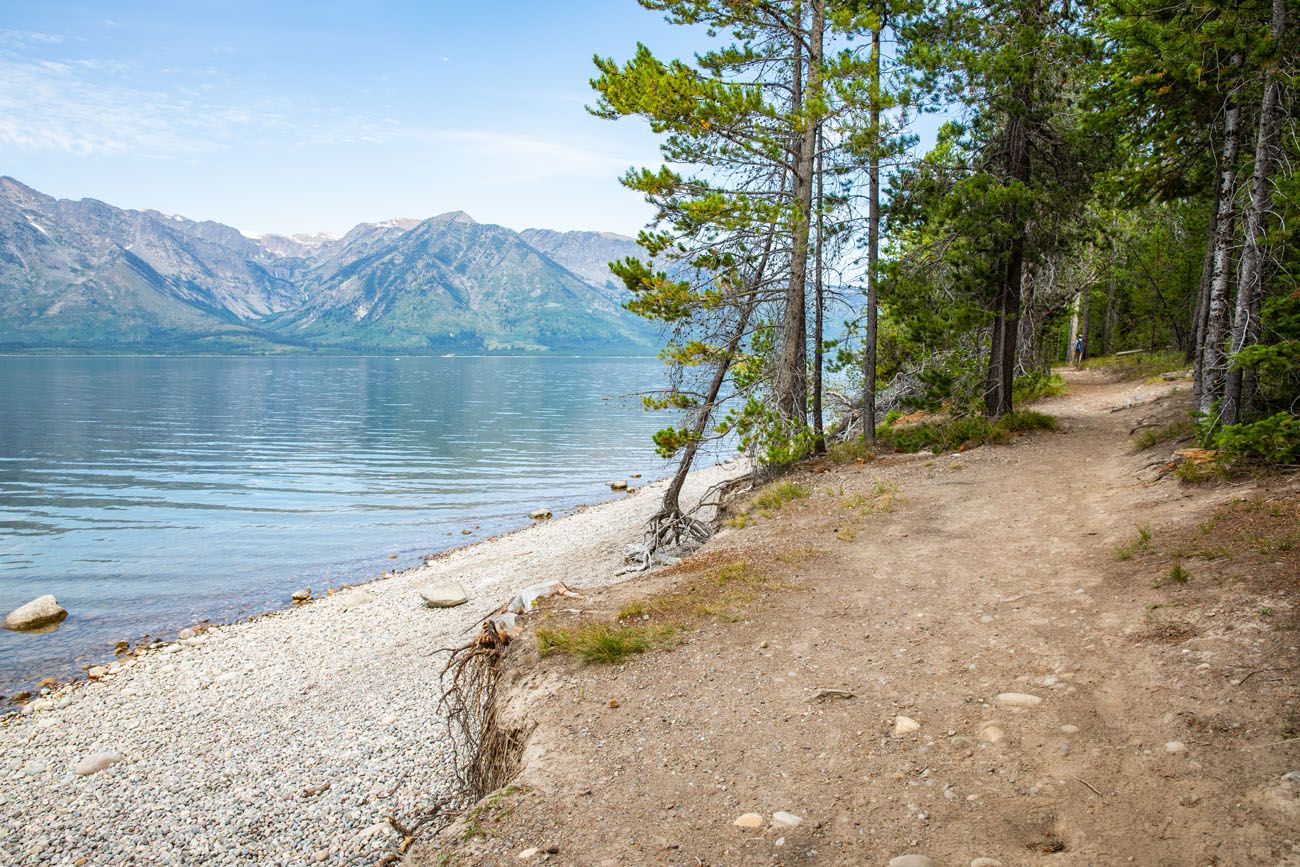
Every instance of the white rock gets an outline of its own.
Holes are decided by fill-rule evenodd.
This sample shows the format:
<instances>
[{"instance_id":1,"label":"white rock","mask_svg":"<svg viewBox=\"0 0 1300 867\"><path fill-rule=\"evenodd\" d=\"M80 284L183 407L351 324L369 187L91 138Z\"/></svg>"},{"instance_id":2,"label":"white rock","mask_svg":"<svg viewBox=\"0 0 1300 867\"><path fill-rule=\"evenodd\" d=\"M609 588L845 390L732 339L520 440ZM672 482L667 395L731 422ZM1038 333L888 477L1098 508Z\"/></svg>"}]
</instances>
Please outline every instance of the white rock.
<instances>
[{"instance_id":1,"label":"white rock","mask_svg":"<svg viewBox=\"0 0 1300 867\"><path fill-rule=\"evenodd\" d=\"M100 680L108 674L108 669L104 666L93 666L87 670L87 676L92 680Z\"/></svg>"},{"instance_id":2,"label":"white rock","mask_svg":"<svg viewBox=\"0 0 1300 867\"><path fill-rule=\"evenodd\" d=\"M23 605L6 615L3 624L4 628L19 631L38 629L62 621L69 614L57 601L53 595L44 595Z\"/></svg>"},{"instance_id":3,"label":"white rock","mask_svg":"<svg viewBox=\"0 0 1300 867\"><path fill-rule=\"evenodd\" d=\"M22 776L36 776L42 773L46 770L47 766L45 762L38 760L32 760L22 767L21 772Z\"/></svg>"},{"instance_id":4,"label":"white rock","mask_svg":"<svg viewBox=\"0 0 1300 867\"><path fill-rule=\"evenodd\" d=\"M302 588L291 592L291 600L295 602L302 602L310 599L312 594L310 588Z\"/></svg>"},{"instance_id":5,"label":"white rock","mask_svg":"<svg viewBox=\"0 0 1300 867\"><path fill-rule=\"evenodd\" d=\"M1075 734L1080 731L1079 727L1071 724L1065 724L1060 727L1061 731L1066 734Z\"/></svg>"},{"instance_id":6,"label":"white rock","mask_svg":"<svg viewBox=\"0 0 1300 867\"><path fill-rule=\"evenodd\" d=\"M803 823L801 817L785 811L778 811L773 814L772 819L773 824L779 828L784 829L792 829Z\"/></svg>"},{"instance_id":7,"label":"white rock","mask_svg":"<svg viewBox=\"0 0 1300 867\"><path fill-rule=\"evenodd\" d=\"M83 758L74 768L74 773L79 776L87 776L98 772L124 760L123 756L119 753L111 751L98 751Z\"/></svg>"},{"instance_id":8,"label":"white rock","mask_svg":"<svg viewBox=\"0 0 1300 867\"><path fill-rule=\"evenodd\" d=\"M21 712L24 714L31 714L43 711L52 710L55 706L55 702L47 698L42 698L30 702L23 707Z\"/></svg>"},{"instance_id":9,"label":"white rock","mask_svg":"<svg viewBox=\"0 0 1300 867\"><path fill-rule=\"evenodd\" d=\"M549 509L543 508L539 508L531 511L529 517L534 520L546 520L552 518L552 513Z\"/></svg>"},{"instance_id":10,"label":"white rock","mask_svg":"<svg viewBox=\"0 0 1300 867\"><path fill-rule=\"evenodd\" d=\"M521 860L526 860L535 856L540 850L536 847L529 847L519 852L516 857Z\"/></svg>"},{"instance_id":11,"label":"white rock","mask_svg":"<svg viewBox=\"0 0 1300 867\"><path fill-rule=\"evenodd\" d=\"M338 603L344 611L351 610L374 602L376 598L374 594L364 588L360 588L355 590L338 595Z\"/></svg>"},{"instance_id":12,"label":"white rock","mask_svg":"<svg viewBox=\"0 0 1300 867\"><path fill-rule=\"evenodd\" d=\"M996 858L984 857L974 858L970 863L970 867L1002 867L1002 862Z\"/></svg>"},{"instance_id":13,"label":"white rock","mask_svg":"<svg viewBox=\"0 0 1300 867\"><path fill-rule=\"evenodd\" d=\"M1180 753L1184 752L1186 748L1183 742L1179 741L1170 741L1165 743L1165 750L1169 753Z\"/></svg>"},{"instance_id":14,"label":"white rock","mask_svg":"<svg viewBox=\"0 0 1300 867\"><path fill-rule=\"evenodd\" d=\"M997 695L994 700L995 705L1000 707L1017 708L1030 708L1038 706L1042 703L1042 699L1034 695L1023 693L1002 693Z\"/></svg>"},{"instance_id":15,"label":"white rock","mask_svg":"<svg viewBox=\"0 0 1300 867\"><path fill-rule=\"evenodd\" d=\"M938 867L937 862L926 856L918 854L907 854L892 858L888 863L888 867Z\"/></svg>"},{"instance_id":16,"label":"white rock","mask_svg":"<svg viewBox=\"0 0 1300 867\"><path fill-rule=\"evenodd\" d=\"M917 731L921 727L919 723L913 719L905 716L896 716L893 732L894 736L900 736Z\"/></svg>"},{"instance_id":17,"label":"white rock","mask_svg":"<svg viewBox=\"0 0 1300 867\"><path fill-rule=\"evenodd\" d=\"M982 727L979 734L980 739L988 743L995 744L1002 743L1005 739L1005 734L1003 730L995 724L989 724Z\"/></svg>"},{"instance_id":18,"label":"white rock","mask_svg":"<svg viewBox=\"0 0 1300 867\"><path fill-rule=\"evenodd\" d=\"M764 825L764 821L761 815L752 812L743 814L738 817L733 821L733 825L743 828L752 829L760 828Z\"/></svg>"},{"instance_id":19,"label":"white rock","mask_svg":"<svg viewBox=\"0 0 1300 867\"><path fill-rule=\"evenodd\" d=\"M448 608L457 606L467 602L467 596L463 585L455 581L428 585L418 591L426 606L432 608Z\"/></svg>"},{"instance_id":20,"label":"white rock","mask_svg":"<svg viewBox=\"0 0 1300 867\"><path fill-rule=\"evenodd\" d=\"M182 640L191 639L195 637L196 633L192 628L187 627L182 629L178 632L178 638Z\"/></svg>"}]
</instances>

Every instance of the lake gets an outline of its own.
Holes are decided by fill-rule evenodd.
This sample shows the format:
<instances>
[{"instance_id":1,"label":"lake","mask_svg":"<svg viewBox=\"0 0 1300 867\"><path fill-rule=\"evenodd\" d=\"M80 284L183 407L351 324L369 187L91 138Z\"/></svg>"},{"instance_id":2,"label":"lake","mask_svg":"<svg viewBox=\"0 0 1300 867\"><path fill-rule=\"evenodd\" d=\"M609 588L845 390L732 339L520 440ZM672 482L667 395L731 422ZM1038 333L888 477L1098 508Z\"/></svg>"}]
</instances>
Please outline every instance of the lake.
<instances>
[{"instance_id":1,"label":"lake","mask_svg":"<svg viewBox=\"0 0 1300 867\"><path fill-rule=\"evenodd\" d=\"M663 383L663 366L655 359L535 358L377 358L3 357L0 361L0 615L41 594L53 593L71 616L51 634L27 635L0 630L0 691L7 693L45 675L66 676L111 656L113 644L147 635L164 638L201 619L228 621L285 605L292 590L310 586L315 593L421 563L422 556L526 525L530 510L544 506L556 513L613 497L606 482L641 472L644 482L668 474L670 467L654 454L649 435L669 420L644 410L635 394Z\"/></svg>"}]
</instances>

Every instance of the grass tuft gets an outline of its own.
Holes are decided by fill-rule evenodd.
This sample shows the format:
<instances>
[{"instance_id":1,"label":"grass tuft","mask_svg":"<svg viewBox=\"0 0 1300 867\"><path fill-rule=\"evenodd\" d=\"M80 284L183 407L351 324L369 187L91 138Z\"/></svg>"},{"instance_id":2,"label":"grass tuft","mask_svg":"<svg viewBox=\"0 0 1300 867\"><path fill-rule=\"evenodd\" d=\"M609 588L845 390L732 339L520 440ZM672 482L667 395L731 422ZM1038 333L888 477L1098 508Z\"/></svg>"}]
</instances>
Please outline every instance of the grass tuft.
<instances>
[{"instance_id":1,"label":"grass tuft","mask_svg":"<svg viewBox=\"0 0 1300 867\"><path fill-rule=\"evenodd\" d=\"M1140 452L1162 443L1183 438L1191 434L1193 430L1191 421L1184 419L1166 425L1145 429L1137 433L1133 439L1132 448L1135 453Z\"/></svg>"},{"instance_id":2,"label":"grass tuft","mask_svg":"<svg viewBox=\"0 0 1300 867\"><path fill-rule=\"evenodd\" d=\"M860 439L855 439L850 441L834 443L827 446L827 455L832 462L838 465L850 464L860 461L865 462L874 460L876 456L875 450Z\"/></svg>"},{"instance_id":3,"label":"grass tuft","mask_svg":"<svg viewBox=\"0 0 1300 867\"><path fill-rule=\"evenodd\" d=\"M544 657L559 652L576 656L589 664L618 664L633 656L664 645L679 628L668 626L618 626L601 623L586 623L570 627L541 627L537 628L538 651Z\"/></svg>"},{"instance_id":4,"label":"grass tuft","mask_svg":"<svg viewBox=\"0 0 1300 867\"><path fill-rule=\"evenodd\" d=\"M772 511L778 510L787 503L810 496L811 490L808 486L792 481L773 483L761 491L753 498L753 505L761 510Z\"/></svg>"},{"instance_id":5,"label":"grass tuft","mask_svg":"<svg viewBox=\"0 0 1300 867\"><path fill-rule=\"evenodd\" d=\"M1138 536L1135 540L1116 548L1115 553L1116 558L1123 561L1131 560L1137 553L1148 551L1152 537L1150 529L1145 526L1137 526Z\"/></svg>"},{"instance_id":6,"label":"grass tuft","mask_svg":"<svg viewBox=\"0 0 1300 867\"><path fill-rule=\"evenodd\" d=\"M1014 434L1035 430L1056 430L1059 424L1053 416L1032 410L1016 410L997 419L990 419L980 416L965 416L937 422L923 422L898 429L882 425L877 432L878 441L882 446L901 452L912 453L928 450L935 454L962 450L983 444L1005 443Z\"/></svg>"}]
</instances>

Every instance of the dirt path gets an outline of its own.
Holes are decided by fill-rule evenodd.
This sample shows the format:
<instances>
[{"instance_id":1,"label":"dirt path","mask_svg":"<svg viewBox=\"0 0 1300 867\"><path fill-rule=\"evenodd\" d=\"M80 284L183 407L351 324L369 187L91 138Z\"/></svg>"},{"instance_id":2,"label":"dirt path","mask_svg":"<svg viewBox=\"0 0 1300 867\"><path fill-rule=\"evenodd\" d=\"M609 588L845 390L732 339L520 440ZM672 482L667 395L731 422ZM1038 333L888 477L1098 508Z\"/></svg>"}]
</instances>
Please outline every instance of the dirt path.
<instances>
[{"instance_id":1,"label":"dirt path","mask_svg":"<svg viewBox=\"0 0 1300 867\"><path fill-rule=\"evenodd\" d=\"M1187 584L1162 583L1161 576L1220 531L1205 522L1255 487L1194 488L1138 480L1145 457L1129 454L1129 427L1145 414L1179 414L1178 398L1114 413L1111 408L1168 393L1169 385L1104 384L1076 374L1069 395L1042 406L1062 423L1062 433L1033 435L1014 444L928 458L895 458L810 475L814 493L749 528L724 531L699 557L700 568L743 559L773 582L762 603L692 630L678 647L611 668L516 658L513 714L536 726L517 787L410 857L413 863L513 863L545 859L564 864L887 864L899 855L919 856L900 865L1035 864L1300 864L1300 784L1281 777L1300 766L1300 741L1285 741L1296 724L1296 547L1237 544L1232 556L1189 561ZM1266 532L1294 540L1297 487L1284 481L1264 491ZM673 588L683 572L594 595L584 616L606 616L634 597ZM1139 525L1151 528L1152 540L1121 562L1114 551L1135 537ZM737 816L760 813L761 828L736 827ZM793 827L771 821L778 810L801 818ZM899 716L920 725L914 732L895 732ZM826 687L853 695L814 699Z\"/></svg>"}]
</instances>

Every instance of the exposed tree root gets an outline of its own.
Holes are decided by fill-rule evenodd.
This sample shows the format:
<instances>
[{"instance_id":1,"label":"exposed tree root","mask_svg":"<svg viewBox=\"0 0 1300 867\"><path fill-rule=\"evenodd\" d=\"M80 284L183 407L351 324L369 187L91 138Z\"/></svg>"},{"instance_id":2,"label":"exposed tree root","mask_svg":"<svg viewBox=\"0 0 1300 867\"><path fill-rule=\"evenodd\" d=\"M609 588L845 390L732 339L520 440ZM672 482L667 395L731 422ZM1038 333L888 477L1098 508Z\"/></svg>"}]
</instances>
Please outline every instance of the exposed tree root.
<instances>
[{"instance_id":1,"label":"exposed tree root","mask_svg":"<svg viewBox=\"0 0 1300 867\"><path fill-rule=\"evenodd\" d=\"M473 641L453 651L442 673L443 694L439 705L447 720L452 747L453 767L459 790L468 803L475 802L507 782L517 771L527 732L503 727L498 718L498 687L501 675L501 661L511 640L510 634L489 617Z\"/></svg>"}]
</instances>

